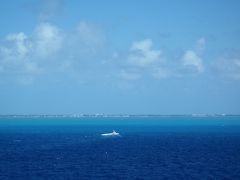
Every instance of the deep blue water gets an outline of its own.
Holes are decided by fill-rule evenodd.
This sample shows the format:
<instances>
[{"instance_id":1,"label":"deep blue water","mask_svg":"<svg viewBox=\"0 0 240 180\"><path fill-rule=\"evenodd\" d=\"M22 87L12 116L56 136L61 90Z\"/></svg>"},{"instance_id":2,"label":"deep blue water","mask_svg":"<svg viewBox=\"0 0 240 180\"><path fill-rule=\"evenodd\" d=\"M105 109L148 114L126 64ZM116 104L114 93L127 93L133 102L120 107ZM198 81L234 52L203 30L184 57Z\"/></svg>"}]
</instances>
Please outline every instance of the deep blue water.
<instances>
[{"instance_id":1,"label":"deep blue water","mask_svg":"<svg viewBox=\"0 0 240 180\"><path fill-rule=\"evenodd\" d=\"M138 117L124 118L18 118L0 118L0 180L11 179L100 179L240 179L240 116L210 117L187 117L156 117L142 118ZM102 138L100 133L110 132L114 129L120 133L122 137L108 138Z\"/></svg>"}]
</instances>

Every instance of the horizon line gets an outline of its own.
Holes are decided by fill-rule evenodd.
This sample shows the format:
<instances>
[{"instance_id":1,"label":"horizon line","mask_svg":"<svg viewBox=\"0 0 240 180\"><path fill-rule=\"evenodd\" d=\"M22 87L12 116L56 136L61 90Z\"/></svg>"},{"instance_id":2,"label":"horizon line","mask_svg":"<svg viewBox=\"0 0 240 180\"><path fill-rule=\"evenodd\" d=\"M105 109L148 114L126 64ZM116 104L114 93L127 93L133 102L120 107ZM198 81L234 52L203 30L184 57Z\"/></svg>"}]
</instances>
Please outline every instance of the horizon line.
<instances>
[{"instance_id":1,"label":"horizon line","mask_svg":"<svg viewBox=\"0 0 240 180\"><path fill-rule=\"evenodd\" d=\"M44 117L42 116L51 117L114 117L114 116L116 117L121 116L119 117L136 116L197 116L195 117L200 116L236 116L240 115L240 114L230 113L229 114L225 113L196 113L170 114L155 114L151 113L147 114L147 113L142 114L134 113L113 113L81 113L59 114L32 114L28 113L30 114L0 114L0 117L7 116L11 117L18 116L16 117L24 116L35 117L39 116Z\"/></svg>"}]
</instances>

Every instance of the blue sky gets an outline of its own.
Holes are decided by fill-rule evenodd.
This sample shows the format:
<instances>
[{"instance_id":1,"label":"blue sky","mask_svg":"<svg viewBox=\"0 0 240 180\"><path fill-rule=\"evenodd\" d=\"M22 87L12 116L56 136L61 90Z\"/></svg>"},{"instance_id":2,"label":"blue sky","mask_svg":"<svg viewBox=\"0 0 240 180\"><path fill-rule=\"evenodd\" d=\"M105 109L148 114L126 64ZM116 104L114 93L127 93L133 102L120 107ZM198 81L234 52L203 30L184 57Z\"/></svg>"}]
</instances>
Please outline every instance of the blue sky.
<instances>
[{"instance_id":1,"label":"blue sky","mask_svg":"<svg viewBox=\"0 0 240 180\"><path fill-rule=\"evenodd\" d=\"M214 0L210 1L174 0L170 1L164 0L139 1L133 0L112 1L108 0L100 1L95 0L85 1L73 0L69 1L59 0L26 0L6 1L2 0L0 4L0 114L55 114L78 113L106 113L169 114L202 113L240 113L240 10L240 0Z\"/></svg>"}]
</instances>

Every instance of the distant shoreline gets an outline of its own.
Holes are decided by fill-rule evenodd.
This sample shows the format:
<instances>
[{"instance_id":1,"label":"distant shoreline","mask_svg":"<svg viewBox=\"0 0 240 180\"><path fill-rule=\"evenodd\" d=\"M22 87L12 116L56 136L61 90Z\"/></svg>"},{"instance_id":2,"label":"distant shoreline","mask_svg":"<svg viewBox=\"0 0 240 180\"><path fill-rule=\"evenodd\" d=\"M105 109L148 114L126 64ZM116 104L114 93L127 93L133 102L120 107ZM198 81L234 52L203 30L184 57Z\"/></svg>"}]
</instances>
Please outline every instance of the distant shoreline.
<instances>
[{"instance_id":1,"label":"distant shoreline","mask_svg":"<svg viewBox=\"0 0 240 180\"><path fill-rule=\"evenodd\" d=\"M0 118L40 118L79 118L92 117L90 118L99 117L119 117L123 118L134 117L187 117L213 117L232 116L240 116L240 114L2 114L1 116L0 114Z\"/></svg>"}]
</instances>

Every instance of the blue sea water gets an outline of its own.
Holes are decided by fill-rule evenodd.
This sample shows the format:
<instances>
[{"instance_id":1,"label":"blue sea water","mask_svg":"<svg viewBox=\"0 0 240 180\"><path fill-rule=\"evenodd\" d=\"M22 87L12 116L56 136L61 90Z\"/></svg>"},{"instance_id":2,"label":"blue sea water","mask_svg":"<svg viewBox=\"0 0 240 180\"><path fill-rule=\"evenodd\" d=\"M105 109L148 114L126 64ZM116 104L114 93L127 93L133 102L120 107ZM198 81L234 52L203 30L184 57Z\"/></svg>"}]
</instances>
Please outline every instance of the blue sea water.
<instances>
[{"instance_id":1,"label":"blue sea water","mask_svg":"<svg viewBox=\"0 0 240 180\"><path fill-rule=\"evenodd\" d=\"M71 118L6 118L0 118L0 180L29 179L138 179L240 179L240 116L197 117L185 116L167 116L165 117L131 117L125 118L121 117ZM101 133L111 132L114 129L120 133L120 137L105 138L101 136Z\"/></svg>"}]
</instances>

